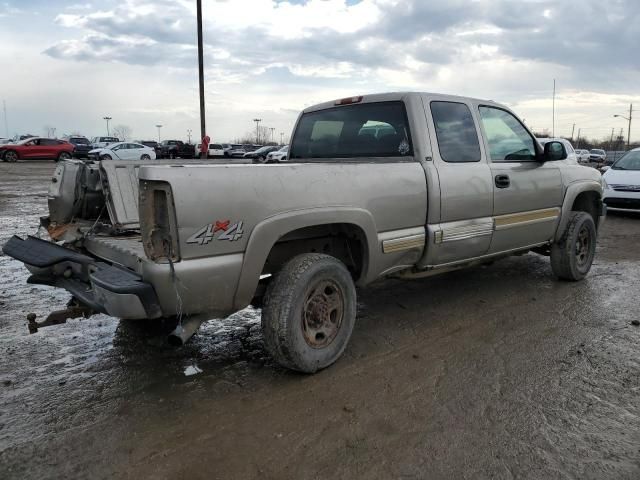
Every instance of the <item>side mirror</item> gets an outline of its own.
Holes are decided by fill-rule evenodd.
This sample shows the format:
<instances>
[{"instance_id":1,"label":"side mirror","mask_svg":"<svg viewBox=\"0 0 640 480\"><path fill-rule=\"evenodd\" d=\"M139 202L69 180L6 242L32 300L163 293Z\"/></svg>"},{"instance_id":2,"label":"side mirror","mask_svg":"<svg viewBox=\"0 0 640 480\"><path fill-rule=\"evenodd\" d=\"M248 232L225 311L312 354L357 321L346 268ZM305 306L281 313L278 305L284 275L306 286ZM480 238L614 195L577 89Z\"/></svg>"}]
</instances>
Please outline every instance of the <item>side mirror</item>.
<instances>
[{"instance_id":1,"label":"side mirror","mask_svg":"<svg viewBox=\"0 0 640 480\"><path fill-rule=\"evenodd\" d=\"M544 161L550 161L563 160L567 158L567 152L564 146L561 142L556 141L552 141L544 144L544 153L543 157Z\"/></svg>"}]
</instances>

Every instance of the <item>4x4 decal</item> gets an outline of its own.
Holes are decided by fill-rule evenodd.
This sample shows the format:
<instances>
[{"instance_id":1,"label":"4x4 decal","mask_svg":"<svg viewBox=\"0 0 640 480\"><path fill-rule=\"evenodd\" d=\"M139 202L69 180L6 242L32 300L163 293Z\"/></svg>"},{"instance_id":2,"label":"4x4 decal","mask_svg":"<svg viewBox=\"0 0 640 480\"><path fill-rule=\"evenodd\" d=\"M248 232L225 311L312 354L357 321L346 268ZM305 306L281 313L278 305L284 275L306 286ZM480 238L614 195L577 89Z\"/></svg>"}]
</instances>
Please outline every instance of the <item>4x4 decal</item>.
<instances>
[{"instance_id":1,"label":"4x4 decal","mask_svg":"<svg viewBox=\"0 0 640 480\"><path fill-rule=\"evenodd\" d=\"M243 236L244 232L242 228L243 224L242 220L232 224L230 220L217 220L205 225L187 239L186 243L191 244L206 245L214 239L219 240L237 241Z\"/></svg>"}]
</instances>

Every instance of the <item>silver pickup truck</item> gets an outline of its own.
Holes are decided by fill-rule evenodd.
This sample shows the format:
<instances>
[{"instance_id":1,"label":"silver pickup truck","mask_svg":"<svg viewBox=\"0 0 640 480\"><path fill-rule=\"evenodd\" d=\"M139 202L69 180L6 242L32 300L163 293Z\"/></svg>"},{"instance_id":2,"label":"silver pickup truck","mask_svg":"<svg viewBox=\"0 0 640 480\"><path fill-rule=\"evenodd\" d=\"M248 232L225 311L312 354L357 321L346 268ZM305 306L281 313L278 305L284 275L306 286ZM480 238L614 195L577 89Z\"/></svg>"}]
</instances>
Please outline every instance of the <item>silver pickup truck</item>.
<instances>
[{"instance_id":1,"label":"silver pickup truck","mask_svg":"<svg viewBox=\"0 0 640 480\"><path fill-rule=\"evenodd\" d=\"M162 162L62 162L53 175L49 199L50 216L42 221L55 243L34 237L10 239L2 251L24 263L33 275L29 281L67 289L80 307L126 319L180 318L173 337L178 343L186 341L204 319L231 314L251 304L261 306L265 346L281 365L308 373L329 366L340 357L350 337L356 319L356 288L386 277L418 278L491 261L501 256L532 251L550 257L551 269L558 278L575 282L587 274L594 258L597 230L605 216L600 173L568 160L563 143L551 141L542 148L524 124L506 107L492 101L425 93L388 93L347 98L306 108L298 117L286 164L240 165Z\"/></svg>"}]
</instances>

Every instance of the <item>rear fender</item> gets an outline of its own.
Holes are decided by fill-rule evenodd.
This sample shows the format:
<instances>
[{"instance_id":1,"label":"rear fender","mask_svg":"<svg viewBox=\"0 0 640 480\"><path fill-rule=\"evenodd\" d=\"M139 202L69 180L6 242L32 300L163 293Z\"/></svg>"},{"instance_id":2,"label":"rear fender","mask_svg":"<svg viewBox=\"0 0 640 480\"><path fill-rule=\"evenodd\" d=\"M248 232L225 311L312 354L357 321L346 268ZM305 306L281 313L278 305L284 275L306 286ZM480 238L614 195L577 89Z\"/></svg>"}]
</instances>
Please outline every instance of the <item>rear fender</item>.
<instances>
[{"instance_id":1,"label":"rear fender","mask_svg":"<svg viewBox=\"0 0 640 480\"><path fill-rule=\"evenodd\" d=\"M360 228L365 233L369 259L372 252L376 252L378 247L376 226L372 214L363 209L344 207L332 207L328 208L307 209L291 211L268 218L257 225L253 230L249 239L243 261L242 269L234 301L234 308L240 309L248 305L254 295L267 258L271 250L278 240L290 232L307 227L339 223L344 224L352 224ZM361 276L358 282L372 281L369 277L373 274L370 261L365 260Z\"/></svg>"}]
</instances>

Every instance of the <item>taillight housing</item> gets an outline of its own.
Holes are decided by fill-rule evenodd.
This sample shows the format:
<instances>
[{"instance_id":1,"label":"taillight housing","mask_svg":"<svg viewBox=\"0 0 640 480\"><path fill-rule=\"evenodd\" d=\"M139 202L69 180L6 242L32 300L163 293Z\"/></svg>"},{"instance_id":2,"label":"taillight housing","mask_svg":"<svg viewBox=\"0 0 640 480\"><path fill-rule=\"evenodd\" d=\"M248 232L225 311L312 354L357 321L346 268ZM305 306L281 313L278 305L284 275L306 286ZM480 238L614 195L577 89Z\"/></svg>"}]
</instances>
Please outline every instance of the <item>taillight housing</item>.
<instances>
[{"instance_id":1,"label":"taillight housing","mask_svg":"<svg viewBox=\"0 0 640 480\"><path fill-rule=\"evenodd\" d=\"M177 223L175 213L175 206L170 184L166 182L141 180L139 187L139 218L143 247L146 255L149 259L161 263L175 262L180 260Z\"/></svg>"}]
</instances>

